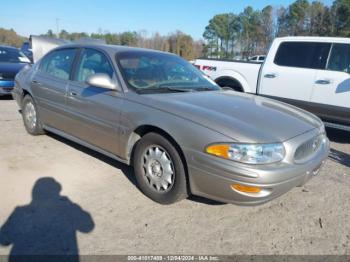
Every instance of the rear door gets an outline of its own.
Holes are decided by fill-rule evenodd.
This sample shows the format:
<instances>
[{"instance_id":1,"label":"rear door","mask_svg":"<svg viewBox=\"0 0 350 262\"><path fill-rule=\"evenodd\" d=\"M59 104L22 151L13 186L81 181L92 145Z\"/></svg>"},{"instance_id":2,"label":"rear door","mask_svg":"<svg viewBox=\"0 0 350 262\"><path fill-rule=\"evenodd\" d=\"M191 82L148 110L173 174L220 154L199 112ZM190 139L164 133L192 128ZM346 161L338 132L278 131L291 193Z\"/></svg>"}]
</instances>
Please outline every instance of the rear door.
<instances>
[{"instance_id":1,"label":"rear door","mask_svg":"<svg viewBox=\"0 0 350 262\"><path fill-rule=\"evenodd\" d=\"M60 49L47 54L41 61L38 68L31 81L32 91L38 105L39 114L43 122L47 125L63 131L66 129L66 125L67 113L65 105L66 105L66 97L68 85L73 63L78 49L70 48L67 49Z\"/></svg>"},{"instance_id":2,"label":"rear door","mask_svg":"<svg viewBox=\"0 0 350 262\"><path fill-rule=\"evenodd\" d=\"M350 44L333 43L327 65L325 70L318 70L317 73L314 89L311 100L314 104L314 106L317 110L317 114L327 121L338 122L344 124L350 124Z\"/></svg>"},{"instance_id":3,"label":"rear door","mask_svg":"<svg viewBox=\"0 0 350 262\"><path fill-rule=\"evenodd\" d=\"M119 155L119 128L118 123L123 101L123 93L92 86L90 86L85 82L89 76L96 73L103 73L107 74L112 78L116 78L116 74L113 66L108 56L101 51L93 49L87 48L81 50L79 61L77 64L72 80L69 84L67 98L67 105L70 115L68 132L72 135L93 145L111 153Z\"/></svg>"},{"instance_id":4,"label":"rear door","mask_svg":"<svg viewBox=\"0 0 350 262\"><path fill-rule=\"evenodd\" d=\"M328 54L331 44L325 43L289 41L284 41L277 48L276 54L274 57L268 56L261 73L260 88L260 94L279 98L283 98L291 101L296 100L309 102L310 101L318 69L324 68L327 61Z\"/></svg>"}]
</instances>

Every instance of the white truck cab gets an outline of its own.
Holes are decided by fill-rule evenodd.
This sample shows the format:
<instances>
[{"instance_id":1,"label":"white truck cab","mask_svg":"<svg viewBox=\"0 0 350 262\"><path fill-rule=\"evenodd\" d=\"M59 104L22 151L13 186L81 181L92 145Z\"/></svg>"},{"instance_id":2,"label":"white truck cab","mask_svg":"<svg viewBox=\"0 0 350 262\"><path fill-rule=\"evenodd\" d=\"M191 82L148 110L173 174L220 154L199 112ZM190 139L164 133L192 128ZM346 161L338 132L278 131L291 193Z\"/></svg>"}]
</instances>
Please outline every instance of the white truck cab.
<instances>
[{"instance_id":1,"label":"white truck cab","mask_svg":"<svg viewBox=\"0 0 350 262\"><path fill-rule=\"evenodd\" d=\"M350 38L310 37L286 37L275 39L263 64L248 62L197 59L194 64L221 86L228 86L235 90L266 96L293 104L314 113L324 120L328 126L343 129L350 131Z\"/></svg>"}]
</instances>

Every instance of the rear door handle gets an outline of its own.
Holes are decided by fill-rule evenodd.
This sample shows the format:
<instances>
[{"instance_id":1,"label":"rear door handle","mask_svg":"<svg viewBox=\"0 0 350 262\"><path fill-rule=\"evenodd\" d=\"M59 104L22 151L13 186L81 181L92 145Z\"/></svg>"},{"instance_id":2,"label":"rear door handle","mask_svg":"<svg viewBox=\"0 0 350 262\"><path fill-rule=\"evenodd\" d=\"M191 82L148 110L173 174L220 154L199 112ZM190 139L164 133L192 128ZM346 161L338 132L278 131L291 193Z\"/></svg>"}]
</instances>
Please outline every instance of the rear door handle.
<instances>
[{"instance_id":1,"label":"rear door handle","mask_svg":"<svg viewBox=\"0 0 350 262\"><path fill-rule=\"evenodd\" d=\"M270 78L270 79L278 77L277 76L277 75L273 73L267 73L269 74L265 74L264 77L266 78Z\"/></svg>"},{"instance_id":2,"label":"rear door handle","mask_svg":"<svg viewBox=\"0 0 350 262\"><path fill-rule=\"evenodd\" d=\"M68 95L73 96L77 96L77 93L72 91L68 93L70 94Z\"/></svg>"},{"instance_id":3,"label":"rear door handle","mask_svg":"<svg viewBox=\"0 0 350 262\"><path fill-rule=\"evenodd\" d=\"M33 81L31 83L35 85L41 86L42 85L39 81L35 80L31 80Z\"/></svg>"},{"instance_id":4,"label":"rear door handle","mask_svg":"<svg viewBox=\"0 0 350 262\"><path fill-rule=\"evenodd\" d=\"M324 79L320 79L315 82L317 84L323 85L327 85L331 83L331 81L329 80Z\"/></svg>"}]
</instances>

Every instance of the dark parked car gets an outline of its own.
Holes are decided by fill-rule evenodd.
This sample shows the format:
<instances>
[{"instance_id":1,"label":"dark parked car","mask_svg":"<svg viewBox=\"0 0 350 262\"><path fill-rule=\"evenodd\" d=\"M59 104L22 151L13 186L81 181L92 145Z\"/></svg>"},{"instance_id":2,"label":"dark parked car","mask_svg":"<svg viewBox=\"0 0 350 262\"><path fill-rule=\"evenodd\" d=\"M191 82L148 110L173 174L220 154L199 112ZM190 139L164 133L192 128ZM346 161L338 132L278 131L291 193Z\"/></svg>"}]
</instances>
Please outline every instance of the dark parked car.
<instances>
[{"instance_id":1,"label":"dark parked car","mask_svg":"<svg viewBox=\"0 0 350 262\"><path fill-rule=\"evenodd\" d=\"M16 48L5 46L0 46L0 96L5 95L10 95L14 85L14 79L17 73L26 65L31 62L21 51Z\"/></svg>"}]
</instances>

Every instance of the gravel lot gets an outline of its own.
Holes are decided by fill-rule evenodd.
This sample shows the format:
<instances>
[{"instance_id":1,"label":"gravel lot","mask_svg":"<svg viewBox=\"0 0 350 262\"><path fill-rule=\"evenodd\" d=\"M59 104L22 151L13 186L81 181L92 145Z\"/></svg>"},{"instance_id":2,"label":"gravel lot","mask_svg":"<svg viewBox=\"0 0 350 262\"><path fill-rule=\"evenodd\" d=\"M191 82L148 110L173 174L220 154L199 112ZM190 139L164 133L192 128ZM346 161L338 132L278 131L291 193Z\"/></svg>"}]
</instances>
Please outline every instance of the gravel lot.
<instances>
[{"instance_id":1,"label":"gravel lot","mask_svg":"<svg viewBox=\"0 0 350 262\"><path fill-rule=\"evenodd\" d=\"M0 98L0 225L4 224L12 213L11 221L5 225L12 234L17 251L32 250L39 252L49 249L56 253L73 253L77 251L76 241L81 254L252 254L350 254L350 133L328 130L332 149L331 155L320 175L307 183L304 187L298 188L271 202L257 207L243 207L227 204L223 204L196 197L170 206L161 206L148 199L135 187L132 171L129 167L61 138L51 135L36 137L26 134L17 106L13 100ZM0 235L0 256L9 254L12 246L10 242ZM51 189L55 187L54 179L62 188L59 196L50 196ZM32 190L37 180L41 181L33 194L35 200L32 201Z\"/></svg>"}]
</instances>

